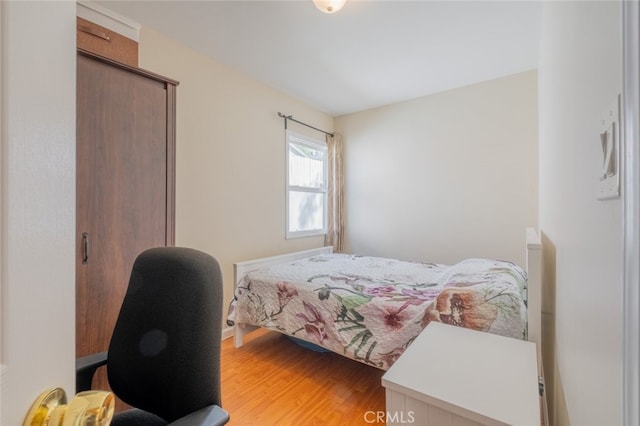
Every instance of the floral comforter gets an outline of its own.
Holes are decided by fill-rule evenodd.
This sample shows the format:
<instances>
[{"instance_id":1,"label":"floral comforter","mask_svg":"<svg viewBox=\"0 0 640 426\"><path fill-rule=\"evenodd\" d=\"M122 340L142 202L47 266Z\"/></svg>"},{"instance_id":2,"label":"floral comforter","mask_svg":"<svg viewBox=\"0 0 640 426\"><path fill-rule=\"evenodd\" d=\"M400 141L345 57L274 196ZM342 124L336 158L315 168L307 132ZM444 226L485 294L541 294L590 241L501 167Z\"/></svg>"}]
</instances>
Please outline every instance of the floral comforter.
<instances>
[{"instance_id":1,"label":"floral comforter","mask_svg":"<svg viewBox=\"0 0 640 426\"><path fill-rule=\"evenodd\" d=\"M260 326L302 339L358 361L386 370L392 365L429 322L435 321L526 340L526 274L520 267L509 262L480 259L468 259L451 266L401 261L392 259L330 253L250 272L237 283L234 299L229 306L228 324L242 323Z\"/></svg>"}]
</instances>

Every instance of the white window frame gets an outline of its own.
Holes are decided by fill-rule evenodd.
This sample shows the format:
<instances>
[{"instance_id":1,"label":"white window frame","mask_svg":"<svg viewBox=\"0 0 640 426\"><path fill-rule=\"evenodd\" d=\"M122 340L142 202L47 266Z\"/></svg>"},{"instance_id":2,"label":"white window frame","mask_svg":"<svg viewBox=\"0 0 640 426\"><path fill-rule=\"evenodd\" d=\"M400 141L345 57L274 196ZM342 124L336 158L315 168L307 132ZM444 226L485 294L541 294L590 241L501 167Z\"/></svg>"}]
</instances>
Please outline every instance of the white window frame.
<instances>
[{"instance_id":1,"label":"white window frame","mask_svg":"<svg viewBox=\"0 0 640 426\"><path fill-rule=\"evenodd\" d=\"M326 142L287 130L286 132L285 155L285 165L286 187L285 185L286 198L285 213L286 221L285 225L286 239L289 239L322 235L326 235L328 218L327 214L328 198L327 194L328 168L328 150ZM313 149L324 151L323 169L324 177L322 188L314 188L289 185L289 147L291 143L298 145L303 145ZM289 195L291 190L296 191L314 193L320 193L324 195L323 210L323 224L321 229L306 231L289 231L290 225L289 209L290 205Z\"/></svg>"}]
</instances>

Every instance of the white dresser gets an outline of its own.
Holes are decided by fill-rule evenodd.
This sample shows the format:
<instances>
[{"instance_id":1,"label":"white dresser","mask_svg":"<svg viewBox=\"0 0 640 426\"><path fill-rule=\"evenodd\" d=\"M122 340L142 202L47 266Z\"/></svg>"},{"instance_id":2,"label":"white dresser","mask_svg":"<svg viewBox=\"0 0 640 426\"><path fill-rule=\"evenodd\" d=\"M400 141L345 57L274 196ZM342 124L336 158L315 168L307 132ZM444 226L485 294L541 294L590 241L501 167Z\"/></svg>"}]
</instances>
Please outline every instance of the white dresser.
<instances>
[{"instance_id":1,"label":"white dresser","mask_svg":"<svg viewBox=\"0 0 640 426\"><path fill-rule=\"evenodd\" d=\"M455 426L496 425L541 426L536 348L534 343L434 322L429 324L403 354L382 377L382 383L386 390L386 419L388 425Z\"/></svg>"}]
</instances>

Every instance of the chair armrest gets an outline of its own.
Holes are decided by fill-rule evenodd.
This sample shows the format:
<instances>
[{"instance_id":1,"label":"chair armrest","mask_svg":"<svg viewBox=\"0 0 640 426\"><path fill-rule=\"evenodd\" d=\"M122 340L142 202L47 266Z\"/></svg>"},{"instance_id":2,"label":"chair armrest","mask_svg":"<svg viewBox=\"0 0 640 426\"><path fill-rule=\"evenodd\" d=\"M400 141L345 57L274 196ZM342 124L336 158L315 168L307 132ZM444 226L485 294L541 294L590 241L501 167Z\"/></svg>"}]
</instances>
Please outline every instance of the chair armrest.
<instances>
[{"instance_id":1,"label":"chair armrest","mask_svg":"<svg viewBox=\"0 0 640 426\"><path fill-rule=\"evenodd\" d=\"M220 407L216 405L210 405L181 418L169 424L168 426L220 426L225 424L228 422L230 417L228 413Z\"/></svg>"},{"instance_id":2,"label":"chair armrest","mask_svg":"<svg viewBox=\"0 0 640 426\"><path fill-rule=\"evenodd\" d=\"M90 390L93 377L97 368L106 365L107 359L107 351L82 357L76 359L76 393L83 391Z\"/></svg>"}]
</instances>

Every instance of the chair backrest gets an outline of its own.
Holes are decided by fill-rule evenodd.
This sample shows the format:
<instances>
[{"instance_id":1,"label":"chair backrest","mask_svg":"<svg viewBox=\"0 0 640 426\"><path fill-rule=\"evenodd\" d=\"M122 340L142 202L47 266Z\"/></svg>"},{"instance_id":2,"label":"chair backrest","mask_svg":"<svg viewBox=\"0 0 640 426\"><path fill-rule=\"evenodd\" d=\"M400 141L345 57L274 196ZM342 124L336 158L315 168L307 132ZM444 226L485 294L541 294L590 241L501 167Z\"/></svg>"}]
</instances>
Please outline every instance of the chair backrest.
<instances>
[{"instance_id":1,"label":"chair backrest","mask_svg":"<svg viewBox=\"0 0 640 426\"><path fill-rule=\"evenodd\" d=\"M170 422L210 404L220 405L220 358L222 307L222 276L218 262L207 254L193 249L177 247L160 247L147 250L138 256L133 266L128 288L117 321L109 348L107 365L109 382L115 394L129 405L155 414Z\"/></svg>"}]
</instances>

